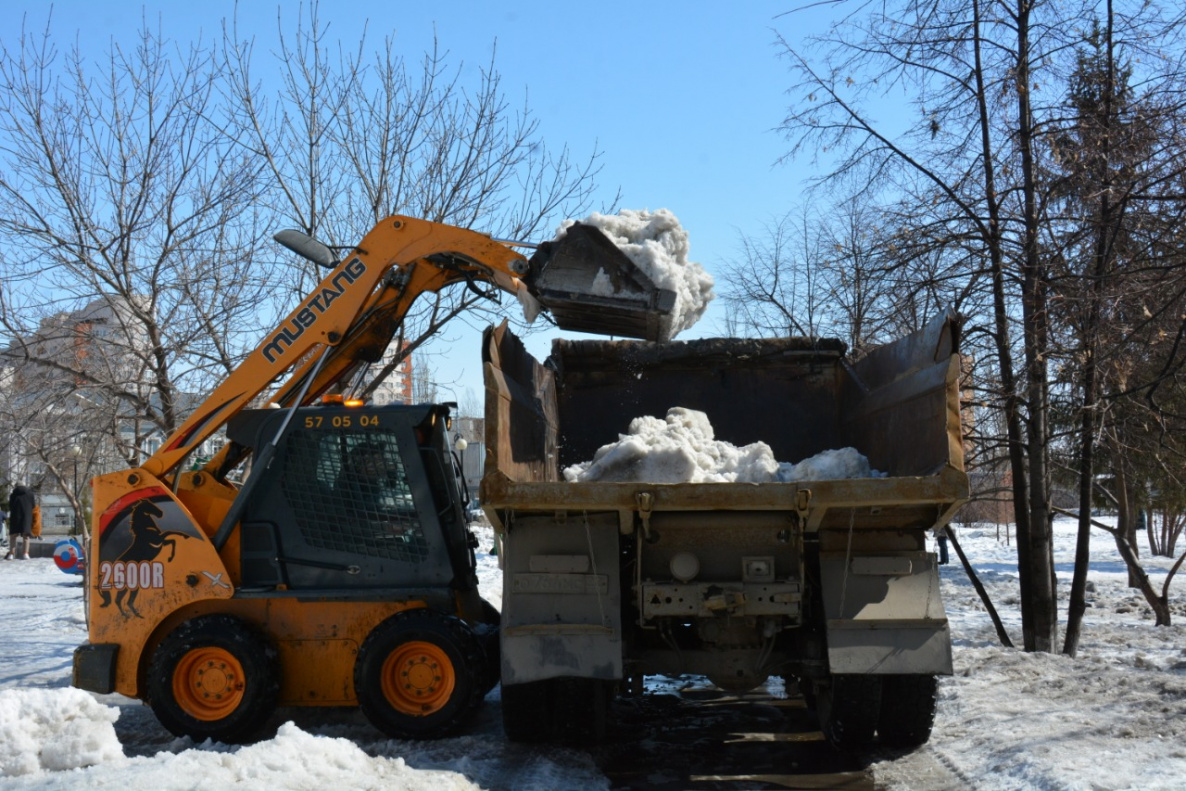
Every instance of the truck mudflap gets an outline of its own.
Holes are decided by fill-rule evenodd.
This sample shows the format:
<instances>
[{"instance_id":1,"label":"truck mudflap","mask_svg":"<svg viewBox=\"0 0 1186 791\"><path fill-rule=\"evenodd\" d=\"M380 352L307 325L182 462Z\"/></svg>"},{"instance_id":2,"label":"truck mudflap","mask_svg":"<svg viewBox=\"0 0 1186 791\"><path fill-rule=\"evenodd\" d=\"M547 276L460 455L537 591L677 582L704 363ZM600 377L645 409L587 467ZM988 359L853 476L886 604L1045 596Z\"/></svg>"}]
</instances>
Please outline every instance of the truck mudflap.
<instances>
[{"instance_id":1,"label":"truck mudflap","mask_svg":"<svg viewBox=\"0 0 1186 791\"><path fill-rule=\"evenodd\" d=\"M619 680L623 673L620 579L618 567L618 523L617 514L591 514L558 520L554 515L517 519L504 536L503 619L500 631L503 685L514 685L562 677Z\"/></svg>"},{"instance_id":2,"label":"truck mudflap","mask_svg":"<svg viewBox=\"0 0 1186 791\"><path fill-rule=\"evenodd\" d=\"M940 595L939 575L933 555L923 552L908 552L868 554L855 552L849 556L844 553L822 553L820 559L820 573L826 625L828 663L832 674L916 674L949 675L953 673L950 631Z\"/></svg>"},{"instance_id":3,"label":"truck mudflap","mask_svg":"<svg viewBox=\"0 0 1186 791\"><path fill-rule=\"evenodd\" d=\"M93 644L87 643L76 648L73 657L72 686L87 691L102 694L109 694L115 691L116 663L119 646L115 644Z\"/></svg>"}]
</instances>

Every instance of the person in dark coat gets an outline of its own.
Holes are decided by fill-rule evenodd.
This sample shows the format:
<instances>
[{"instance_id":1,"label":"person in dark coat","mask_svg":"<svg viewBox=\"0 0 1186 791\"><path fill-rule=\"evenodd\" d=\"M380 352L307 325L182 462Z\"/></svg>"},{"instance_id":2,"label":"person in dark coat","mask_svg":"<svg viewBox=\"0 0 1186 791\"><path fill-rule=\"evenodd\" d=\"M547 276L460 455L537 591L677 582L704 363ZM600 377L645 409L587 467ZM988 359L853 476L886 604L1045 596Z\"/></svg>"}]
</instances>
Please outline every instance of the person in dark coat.
<instances>
[{"instance_id":1,"label":"person in dark coat","mask_svg":"<svg viewBox=\"0 0 1186 791\"><path fill-rule=\"evenodd\" d=\"M36 504L34 495L28 488L22 485L17 485L13 490L9 499L9 552L5 559L28 559L29 543L31 539L33 523L33 512Z\"/></svg>"}]
</instances>

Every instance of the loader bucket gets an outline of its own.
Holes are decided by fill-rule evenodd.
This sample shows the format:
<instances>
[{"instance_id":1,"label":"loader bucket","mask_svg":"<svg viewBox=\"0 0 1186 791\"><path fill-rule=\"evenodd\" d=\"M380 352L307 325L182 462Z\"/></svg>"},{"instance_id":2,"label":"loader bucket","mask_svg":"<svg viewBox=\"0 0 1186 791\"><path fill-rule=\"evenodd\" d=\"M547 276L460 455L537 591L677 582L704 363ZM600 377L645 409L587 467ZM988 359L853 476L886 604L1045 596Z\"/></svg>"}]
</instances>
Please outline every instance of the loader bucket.
<instances>
[{"instance_id":1,"label":"loader bucket","mask_svg":"<svg viewBox=\"0 0 1186 791\"><path fill-rule=\"evenodd\" d=\"M541 305L549 310L560 329L656 341L669 340L676 297L675 292L657 287L650 278L596 227L578 223L569 227L562 239L542 244L530 260L529 288Z\"/></svg>"}]
</instances>

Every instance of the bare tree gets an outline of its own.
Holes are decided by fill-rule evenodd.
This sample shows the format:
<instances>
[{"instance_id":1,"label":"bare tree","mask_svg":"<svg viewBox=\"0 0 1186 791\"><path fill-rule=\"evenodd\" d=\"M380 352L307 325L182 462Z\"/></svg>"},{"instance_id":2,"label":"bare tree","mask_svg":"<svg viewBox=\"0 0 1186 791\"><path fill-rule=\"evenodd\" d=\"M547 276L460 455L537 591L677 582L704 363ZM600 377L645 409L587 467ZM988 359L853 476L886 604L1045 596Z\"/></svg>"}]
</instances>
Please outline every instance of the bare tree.
<instances>
[{"instance_id":1,"label":"bare tree","mask_svg":"<svg viewBox=\"0 0 1186 791\"><path fill-rule=\"evenodd\" d=\"M888 5L863 5L804 49L782 42L798 81L785 126L794 154L826 152L832 160L818 187L872 204L882 200L896 214L896 270L905 284L921 274L944 288L912 288L913 293L951 293L970 315L966 340L975 346L977 364L991 369L977 376L977 402L1000 412L1001 437L992 445L1005 452L1017 526L1024 644L1027 650L1054 650L1057 620L1051 536L1052 448L1059 436L1052 422L1076 398L1074 388L1051 391L1068 371L1080 369L1059 356L1068 330L1059 280L1068 218L1063 215L1065 189L1053 172L1067 113L1063 89L1073 77L1093 5L1067 0L956 3L945 0L908 0ZM1146 78L1176 69L1179 10L1164 15L1156 2L1130 11L1124 38L1147 54ZM904 124L877 124L874 112L887 95L911 110ZM1108 305L1110 287L1080 304ZM1165 194L1150 181L1138 192ZM1112 231L1096 240L1114 246L1117 237ZM1085 268L1082 282L1102 282ZM1095 420L1099 409L1090 405L1083 413ZM1001 455L994 449L983 456L991 463ZM1119 216L1114 195L1108 217Z\"/></svg>"},{"instance_id":2,"label":"bare tree","mask_svg":"<svg viewBox=\"0 0 1186 791\"><path fill-rule=\"evenodd\" d=\"M181 52L145 25L129 51L115 44L97 70L79 51L59 52L48 27L40 35L22 31L17 41L0 49L0 134L7 164L0 174L0 232L12 276L0 301L0 325L9 339L8 363L35 364L43 378L52 372L54 398L63 399L82 389L100 394L113 419L137 417L148 431L170 431L184 418L184 393L200 391L232 367L271 303L271 267L255 258L258 167L205 120L217 98L214 61L209 50L197 45ZM53 321L62 314L77 316L73 322ZM135 452L127 448L127 463L136 463Z\"/></svg>"},{"instance_id":3,"label":"bare tree","mask_svg":"<svg viewBox=\"0 0 1186 791\"><path fill-rule=\"evenodd\" d=\"M1069 3L1020 1L1015 4L937 0L909 0L886 6L864 6L804 51L784 41L786 53L798 78L796 101L783 124L795 152L826 151L838 158L822 181L859 196L898 195L898 204L919 207L906 218L948 257L966 263L959 292L991 294L986 319L974 322L991 344L994 375L982 379L1000 383L996 400L1003 413L1017 527L1024 645L1027 650L1053 650L1057 622L1049 504L1048 349L1049 345L1048 264L1042 253L1040 229L1048 201L1040 175L1038 139L1048 108L1034 97L1047 76L1056 81L1071 30L1064 23L1078 12ZM902 129L875 123L872 106L891 92L913 110Z\"/></svg>"},{"instance_id":4,"label":"bare tree","mask_svg":"<svg viewBox=\"0 0 1186 791\"><path fill-rule=\"evenodd\" d=\"M855 356L861 356L872 346L892 339L884 335L884 328L892 322L895 311L891 310L889 263L884 244L884 233L880 226L881 214L873 207L847 200L821 228L826 255L824 259L825 312L831 315L831 324L842 332Z\"/></svg>"},{"instance_id":5,"label":"bare tree","mask_svg":"<svg viewBox=\"0 0 1186 791\"><path fill-rule=\"evenodd\" d=\"M413 403L434 403L439 401L439 389L431 368L423 360L418 358L413 365L412 396Z\"/></svg>"},{"instance_id":6,"label":"bare tree","mask_svg":"<svg viewBox=\"0 0 1186 791\"><path fill-rule=\"evenodd\" d=\"M474 85L437 50L409 66L388 41L374 54L360 40L345 47L331 39L314 3L301 11L294 31L279 23L279 90L264 91L253 68L254 43L238 36L232 19L213 45L168 42L146 22L129 48L116 42L98 64L77 50L59 51L49 21L39 34L25 30L0 44L0 236L6 247L5 288L0 293L0 343L5 368L22 371L24 387L40 389L42 406L72 415L86 398L89 427L104 429L120 459L101 466L136 465L158 440L180 424L197 398L234 368L278 313L309 287L311 273L282 254L269 237L281 227L295 226L334 245L353 245L382 215L406 213L510 236L551 235L550 223L587 211L598 167L596 153L577 163L565 149L551 154L528 107L512 106L491 63ZM399 349L410 354L451 319L492 304L492 293L455 288L423 303L402 329ZM32 419L14 411L14 425ZM50 453L37 463L57 467Z\"/></svg>"},{"instance_id":7,"label":"bare tree","mask_svg":"<svg viewBox=\"0 0 1186 791\"><path fill-rule=\"evenodd\" d=\"M824 258L818 218L805 206L767 224L761 237L742 236L740 258L729 263L730 274L723 297L735 333L745 332L767 337L794 335L813 337L823 332L821 271Z\"/></svg>"},{"instance_id":8,"label":"bare tree","mask_svg":"<svg viewBox=\"0 0 1186 791\"><path fill-rule=\"evenodd\" d=\"M554 155L541 140L538 121L527 106L512 107L492 58L473 86L463 83L461 63L453 67L437 44L416 63L398 53L390 36L371 54L362 38L348 49L329 41L329 25L321 20L317 1L300 11L294 33L287 33L283 18L279 20L281 90L275 95L265 92L257 81L253 43L240 39L232 23L224 31L222 58L232 113L226 130L252 157L267 163L269 205L275 217L333 245L352 245L384 216L402 214L480 230L502 238L527 239L553 234L546 223L587 212L599 167L597 152L576 163L565 148ZM456 287L422 298L402 324L399 353L354 386L370 390L453 319L474 320L497 302L495 296L482 288Z\"/></svg>"},{"instance_id":9,"label":"bare tree","mask_svg":"<svg viewBox=\"0 0 1186 791\"><path fill-rule=\"evenodd\" d=\"M1109 459L1096 459L1102 426L1119 440L1123 424L1111 413L1128 411L1114 395L1120 387L1140 391L1150 385L1166 394L1177 388L1179 352L1140 327L1156 325L1161 332L1179 322L1186 283L1181 274L1182 251L1163 242L1177 231L1157 216L1186 197L1167 187L1182 177L1183 167L1173 151L1174 129L1184 117L1181 95L1186 88L1186 72L1171 58L1154 58L1152 66L1143 66L1139 87L1133 86L1134 60L1155 55L1175 36L1177 25L1146 13L1116 14L1110 1L1104 5L1104 17L1084 32L1068 87L1068 113L1061 132L1050 135L1056 174L1052 174L1063 212L1048 222L1057 241L1053 283L1055 321L1062 324L1069 341L1061 369L1075 378L1068 416L1079 419L1073 450L1078 459L1079 530L1064 652L1075 654L1086 607L1085 593L1091 529L1090 512L1099 487L1096 473ZM1151 458L1162 458L1164 475L1157 474L1167 506L1181 498L1182 481L1170 482L1174 475L1155 445L1181 453L1173 439L1148 443L1148 433L1130 423L1123 427L1124 442L1142 445ZM1125 490L1116 501L1123 504L1116 534L1124 537L1126 560L1137 560L1135 492ZM1115 444L1111 448L1115 481L1150 481L1149 466L1123 458ZM1163 428L1174 418L1168 410L1145 411ZM1167 311L1177 319L1154 322L1148 320ZM1130 567L1130 580L1137 584L1144 571Z\"/></svg>"}]
</instances>

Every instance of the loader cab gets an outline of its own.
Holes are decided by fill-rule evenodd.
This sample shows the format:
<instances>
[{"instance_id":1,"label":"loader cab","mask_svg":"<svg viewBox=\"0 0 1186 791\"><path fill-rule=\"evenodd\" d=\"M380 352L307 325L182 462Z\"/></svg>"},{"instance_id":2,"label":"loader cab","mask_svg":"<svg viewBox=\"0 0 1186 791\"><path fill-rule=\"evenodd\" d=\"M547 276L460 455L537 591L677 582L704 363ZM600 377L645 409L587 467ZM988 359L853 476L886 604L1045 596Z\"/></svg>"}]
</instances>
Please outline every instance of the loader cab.
<instances>
[{"instance_id":1,"label":"loader cab","mask_svg":"<svg viewBox=\"0 0 1186 791\"><path fill-rule=\"evenodd\" d=\"M268 467L250 474L264 476L250 496L240 522L241 591L317 591L323 595L412 593L415 588L476 587L475 565L463 505L447 443L448 407L436 405L359 407L330 405L298 408ZM241 445L258 448L276 435L287 413L283 410L256 410L243 413L228 423L228 437Z\"/></svg>"}]
</instances>

